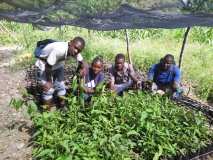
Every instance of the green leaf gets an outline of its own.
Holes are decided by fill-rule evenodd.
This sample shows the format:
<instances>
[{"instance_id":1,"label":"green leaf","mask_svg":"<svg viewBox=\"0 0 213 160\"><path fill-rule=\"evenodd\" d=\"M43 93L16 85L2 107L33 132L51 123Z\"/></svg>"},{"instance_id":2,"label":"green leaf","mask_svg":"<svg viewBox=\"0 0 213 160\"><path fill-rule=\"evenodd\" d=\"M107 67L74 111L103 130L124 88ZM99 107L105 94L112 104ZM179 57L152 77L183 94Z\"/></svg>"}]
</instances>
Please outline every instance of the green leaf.
<instances>
[{"instance_id":1,"label":"green leaf","mask_svg":"<svg viewBox=\"0 0 213 160\"><path fill-rule=\"evenodd\" d=\"M24 102L22 99L12 98L9 104L9 106L15 108L17 110L18 110L23 106Z\"/></svg>"},{"instance_id":2,"label":"green leaf","mask_svg":"<svg viewBox=\"0 0 213 160\"><path fill-rule=\"evenodd\" d=\"M30 115L34 113L38 112L38 108L34 101L30 101L26 104L28 104L28 114L30 114Z\"/></svg>"},{"instance_id":3,"label":"green leaf","mask_svg":"<svg viewBox=\"0 0 213 160\"><path fill-rule=\"evenodd\" d=\"M47 154L49 158L50 155L50 158L54 150L52 149L45 149L43 150L37 155L36 156L37 158L41 158L46 156Z\"/></svg>"},{"instance_id":4,"label":"green leaf","mask_svg":"<svg viewBox=\"0 0 213 160\"><path fill-rule=\"evenodd\" d=\"M130 130L132 131L127 132L127 135L128 137L132 135L139 136L141 135L136 131L134 130Z\"/></svg>"},{"instance_id":5,"label":"green leaf","mask_svg":"<svg viewBox=\"0 0 213 160\"><path fill-rule=\"evenodd\" d=\"M160 156L162 155L163 151L162 147L159 145L158 146L159 151L156 153L155 154L153 158L153 160L159 160Z\"/></svg>"},{"instance_id":6,"label":"green leaf","mask_svg":"<svg viewBox=\"0 0 213 160\"><path fill-rule=\"evenodd\" d=\"M64 142L60 142L61 146L63 146L65 148L66 152L70 152L69 141L67 140L62 141Z\"/></svg>"}]
</instances>

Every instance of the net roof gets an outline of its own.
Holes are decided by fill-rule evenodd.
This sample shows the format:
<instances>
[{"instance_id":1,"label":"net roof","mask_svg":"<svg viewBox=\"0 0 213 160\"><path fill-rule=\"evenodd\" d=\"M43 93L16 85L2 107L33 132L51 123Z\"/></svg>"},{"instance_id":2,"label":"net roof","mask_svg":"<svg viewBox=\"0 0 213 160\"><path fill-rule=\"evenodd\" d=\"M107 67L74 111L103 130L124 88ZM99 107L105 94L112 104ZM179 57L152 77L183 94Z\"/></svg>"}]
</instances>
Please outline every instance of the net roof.
<instances>
[{"instance_id":1,"label":"net roof","mask_svg":"<svg viewBox=\"0 0 213 160\"><path fill-rule=\"evenodd\" d=\"M47 26L53 26L68 25L77 26L89 29L100 30L132 29L149 28L179 28L197 26L202 26L213 27L213 0L137 0L0 0L0 19L3 19L25 23L37 24Z\"/></svg>"}]
</instances>

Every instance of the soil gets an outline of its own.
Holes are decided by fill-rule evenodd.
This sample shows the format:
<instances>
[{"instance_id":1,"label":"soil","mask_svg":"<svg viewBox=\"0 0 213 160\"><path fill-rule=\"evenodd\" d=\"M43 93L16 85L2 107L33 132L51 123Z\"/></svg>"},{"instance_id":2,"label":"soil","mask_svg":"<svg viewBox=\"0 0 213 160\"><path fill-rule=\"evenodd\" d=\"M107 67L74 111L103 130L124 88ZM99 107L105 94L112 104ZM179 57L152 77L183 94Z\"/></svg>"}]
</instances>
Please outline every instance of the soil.
<instances>
[{"instance_id":1,"label":"soil","mask_svg":"<svg viewBox=\"0 0 213 160\"><path fill-rule=\"evenodd\" d=\"M21 97L20 88L24 87L24 83L25 73L26 72L22 71L11 72L9 68L7 67L0 67L0 123L0 160L28 160L32 159L31 156L31 150L32 148L30 139L31 137L32 128L32 124L29 118L28 116L27 118L26 108L23 108L18 111L17 111L9 105L12 98L19 98Z\"/></svg>"}]
</instances>

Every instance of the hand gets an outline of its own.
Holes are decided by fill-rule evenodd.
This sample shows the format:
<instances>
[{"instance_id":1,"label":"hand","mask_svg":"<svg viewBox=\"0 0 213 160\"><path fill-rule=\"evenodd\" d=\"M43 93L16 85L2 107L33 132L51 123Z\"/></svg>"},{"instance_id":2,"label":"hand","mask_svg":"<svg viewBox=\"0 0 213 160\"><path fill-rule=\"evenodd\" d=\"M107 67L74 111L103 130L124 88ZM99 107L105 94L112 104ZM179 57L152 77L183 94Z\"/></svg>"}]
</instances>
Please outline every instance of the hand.
<instances>
[{"instance_id":1,"label":"hand","mask_svg":"<svg viewBox=\"0 0 213 160\"><path fill-rule=\"evenodd\" d=\"M84 90L85 93L93 93L94 90L91 88L89 88L85 87Z\"/></svg>"},{"instance_id":2,"label":"hand","mask_svg":"<svg viewBox=\"0 0 213 160\"><path fill-rule=\"evenodd\" d=\"M142 88L142 82L141 81L137 81L136 85L138 89L139 87L139 89Z\"/></svg>"},{"instance_id":3,"label":"hand","mask_svg":"<svg viewBox=\"0 0 213 160\"><path fill-rule=\"evenodd\" d=\"M133 89L140 89L141 87L141 81L137 80L138 81L134 81L133 85Z\"/></svg>"},{"instance_id":4,"label":"hand","mask_svg":"<svg viewBox=\"0 0 213 160\"><path fill-rule=\"evenodd\" d=\"M142 84L142 88L146 90L150 90L151 92L152 85L152 81L148 80L149 81L143 81Z\"/></svg>"},{"instance_id":5,"label":"hand","mask_svg":"<svg viewBox=\"0 0 213 160\"><path fill-rule=\"evenodd\" d=\"M158 88L157 84L153 82L151 88L152 91L157 91L158 89Z\"/></svg>"},{"instance_id":6,"label":"hand","mask_svg":"<svg viewBox=\"0 0 213 160\"><path fill-rule=\"evenodd\" d=\"M54 87L53 86L52 82L48 82L50 81L46 82L43 86L42 84L42 89L46 92L50 90L50 89Z\"/></svg>"},{"instance_id":7,"label":"hand","mask_svg":"<svg viewBox=\"0 0 213 160\"><path fill-rule=\"evenodd\" d=\"M115 86L114 83L109 83L109 86L110 90L115 90Z\"/></svg>"},{"instance_id":8,"label":"hand","mask_svg":"<svg viewBox=\"0 0 213 160\"><path fill-rule=\"evenodd\" d=\"M108 83L108 86L110 90L115 90L115 86L114 83L115 85L115 80L112 78L111 77Z\"/></svg>"},{"instance_id":9,"label":"hand","mask_svg":"<svg viewBox=\"0 0 213 160\"><path fill-rule=\"evenodd\" d=\"M157 90L156 93L162 96L163 95L166 93L162 90Z\"/></svg>"}]
</instances>

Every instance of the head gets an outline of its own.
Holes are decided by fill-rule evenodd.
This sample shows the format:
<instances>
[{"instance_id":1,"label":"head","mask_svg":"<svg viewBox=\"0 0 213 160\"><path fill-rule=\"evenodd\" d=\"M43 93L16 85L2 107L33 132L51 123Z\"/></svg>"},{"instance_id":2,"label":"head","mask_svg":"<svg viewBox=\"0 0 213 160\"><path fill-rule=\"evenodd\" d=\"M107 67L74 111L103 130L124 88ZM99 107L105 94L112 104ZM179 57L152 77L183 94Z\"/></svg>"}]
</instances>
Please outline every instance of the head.
<instances>
[{"instance_id":1,"label":"head","mask_svg":"<svg viewBox=\"0 0 213 160\"><path fill-rule=\"evenodd\" d=\"M166 54L168 55L165 55L163 59L161 61L162 69L164 70L168 70L174 63L175 65L174 56L170 54Z\"/></svg>"},{"instance_id":2,"label":"head","mask_svg":"<svg viewBox=\"0 0 213 160\"><path fill-rule=\"evenodd\" d=\"M85 40L81 37L76 37L72 40L70 40L70 42L68 44L68 56L75 56L83 50L85 46Z\"/></svg>"},{"instance_id":3,"label":"head","mask_svg":"<svg viewBox=\"0 0 213 160\"><path fill-rule=\"evenodd\" d=\"M96 75L102 71L103 69L103 61L102 57L98 56L97 57L93 59L91 67L94 74Z\"/></svg>"},{"instance_id":4,"label":"head","mask_svg":"<svg viewBox=\"0 0 213 160\"><path fill-rule=\"evenodd\" d=\"M120 53L116 55L115 60L115 68L119 71L123 69L125 61L125 57L124 54Z\"/></svg>"}]
</instances>

